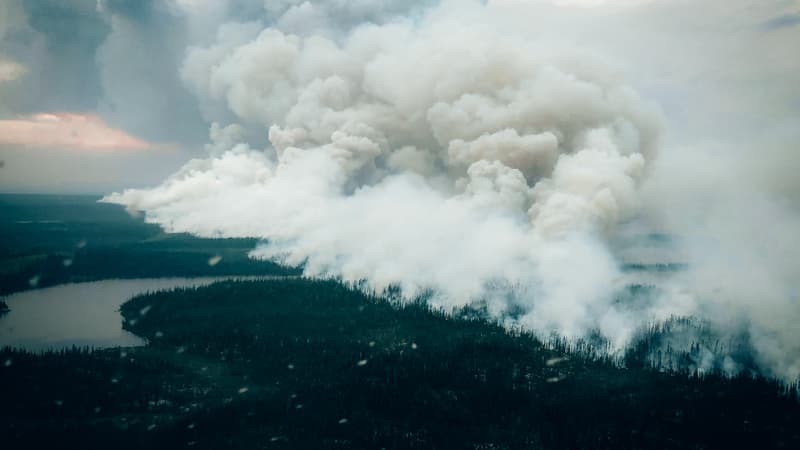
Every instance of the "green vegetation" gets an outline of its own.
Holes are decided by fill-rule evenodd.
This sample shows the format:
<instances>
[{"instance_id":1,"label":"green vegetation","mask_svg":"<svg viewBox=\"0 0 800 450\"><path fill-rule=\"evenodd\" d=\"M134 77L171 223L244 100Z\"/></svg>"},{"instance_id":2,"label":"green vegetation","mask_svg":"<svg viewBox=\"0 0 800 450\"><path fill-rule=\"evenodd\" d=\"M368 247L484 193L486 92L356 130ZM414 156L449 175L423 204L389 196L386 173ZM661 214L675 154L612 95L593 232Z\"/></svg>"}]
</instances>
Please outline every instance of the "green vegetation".
<instances>
[{"instance_id":1,"label":"green vegetation","mask_svg":"<svg viewBox=\"0 0 800 450\"><path fill-rule=\"evenodd\" d=\"M246 254L256 246L256 239L200 239L184 234L165 234L155 225L145 224L142 220L131 216L119 206L97 203L98 197L83 196L0 195L0 264L0 295L37 287L51 286L56 284L114 278L176 277L239 275L281 275L298 274L299 270L286 268L267 261L253 261Z\"/></svg>"},{"instance_id":2,"label":"green vegetation","mask_svg":"<svg viewBox=\"0 0 800 450\"><path fill-rule=\"evenodd\" d=\"M752 373L747 335L720 344L714 333L692 319L675 319L645 330L627 354L613 359L603 352L605 343L599 337L576 343L557 339L544 343L527 333L511 332L484 319L478 310L466 310L449 315L429 309L422 300L405 305L395 301L396 291L371 296L332 281L289 280L225 281L211 286L144 295L127 302L122 308L126 329L147 339L146 347L92 351L80 348L37 355L7 348L0 351L0 438L4 448L156 449L161 448L299 448L322 449L377 448L537 449L542 448L800 448L800 407L793 387L751 376L725 377L725 355L734 354L743 374ZM295 275L299 271L247 258L255 239L203 239L164 233L112 205L97 204L97 197L0 195L0 294L68 282L115 278L228 275ZM646 301L656 295L653 286L631 286L620 294L619 302ZM685 269L679 265L627 266L623 270L670 272Z\"/></svg>"},{"instance_id":3,"label":"green vegetation","mask_svg":"<svg viewBox=\"0 0 800 450\"><path fill-rule=\"evenodd\" d=\"M748 377L693 376L663 373L629 357L628 369L593 355L589 347L544 344L528 334L509 332L470 313L446 315L416 303L401 305L349 289L333 281L290 280L223 282L206 287L143 295L122 306L127 329L148 339L147 347L90 352L80 349L37 356L6 349L0 353L0 430L5 448L300 448L323 449L380 448L536 449L541 448L800 448L800 404L777 383Z\"/></svg>"}]
</instances>

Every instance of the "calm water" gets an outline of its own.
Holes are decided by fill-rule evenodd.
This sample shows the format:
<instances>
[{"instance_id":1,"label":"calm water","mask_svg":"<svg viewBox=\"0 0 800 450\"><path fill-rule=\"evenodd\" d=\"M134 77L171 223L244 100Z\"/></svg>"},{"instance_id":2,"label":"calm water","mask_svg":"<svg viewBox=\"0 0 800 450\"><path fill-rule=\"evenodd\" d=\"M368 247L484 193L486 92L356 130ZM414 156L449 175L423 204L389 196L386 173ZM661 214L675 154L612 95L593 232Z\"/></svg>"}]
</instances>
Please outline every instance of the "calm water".
<instances>
[{"instance_id":1,"label":"calm water","mask_svg":"<svg viewBox=\"0 0 800 450\"><path fill-rule=\"evenodd\" d=\"M209 277L205 278L178 278L115 280L68 284L12 294L4 299L12 311L0 317L0 347L9 346L36 351L69 347L73 345L94 347L135 346L145 344L142 339L122 329L122 318L118 310L120 305L134 296L146 292L182 287L207 285L213 282L234 277Z\"/></svg>"}]
</instances>

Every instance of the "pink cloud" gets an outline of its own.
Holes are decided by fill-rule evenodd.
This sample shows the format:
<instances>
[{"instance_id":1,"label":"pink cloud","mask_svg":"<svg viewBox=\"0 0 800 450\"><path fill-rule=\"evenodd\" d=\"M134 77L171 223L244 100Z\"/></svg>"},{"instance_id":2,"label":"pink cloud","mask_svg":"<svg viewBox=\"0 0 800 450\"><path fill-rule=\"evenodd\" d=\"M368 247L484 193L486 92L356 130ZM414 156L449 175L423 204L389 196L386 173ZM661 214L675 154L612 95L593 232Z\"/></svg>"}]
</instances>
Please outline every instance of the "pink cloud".
<instances>
[{"instance_id":1,"label":"pink cloud","mask_svg":"<svg viewBox=\"0 0 800 450\"><path fill-rule=\"evenodd\" d=\"M98 116L66 113L42 113L11 120L0 120L0 145L10 145L43 148L64 148L76 150L99 151L124 150L144 150L156 148L157 146L128 134L123 130L112 128Z\"/></svg>"}]
</instances>

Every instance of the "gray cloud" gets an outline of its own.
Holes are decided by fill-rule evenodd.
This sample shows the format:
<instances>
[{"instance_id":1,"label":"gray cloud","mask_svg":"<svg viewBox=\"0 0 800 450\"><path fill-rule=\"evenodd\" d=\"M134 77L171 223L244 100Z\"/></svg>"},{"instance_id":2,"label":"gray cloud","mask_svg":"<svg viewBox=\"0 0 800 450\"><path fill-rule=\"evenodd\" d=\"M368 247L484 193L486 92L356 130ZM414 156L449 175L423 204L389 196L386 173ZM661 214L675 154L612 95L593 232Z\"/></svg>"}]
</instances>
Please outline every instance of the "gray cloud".
<instances>
[{"instance_id":1,"label":"gray cloud","mask_svg":"<svg viewBox=\"0 0 800 450\"><path fill-rule=\"evenodd\" d=\"M8 116L47 111L98 112L110 123L148 140L175 142L199 148L207 135L208 120L233 120L222 111L203 117L196 101L188 93L178 75L187 47L206 45L213 40L220 24L256 23L271 24L284 30L302 34L317 33L327 29L330 34L362 22L380 22L422 7L426 2L362 0L356 2L328 1L317 2L245 0L206 1L202 0L76 0L67 2L55 0L26 1L10 0L4 3L4 18L0 25L0 57L22 65L27 69L25 77L0 86L1 114ZM261 143L266 143L265 135L259 133Z\"/></svg>"},{"instance_id":2,"label":"gray cloud","mask_svg":"<svg viewBox=\"0 0 800 450\"><path fill-rule=\"evenodd\" d=\"M763 23L763 27L769 30L777 30L783 28L794 27L800 24L800 13L788 13L770 19Z\"/></svg>"},{"instance_id":3,"label":"gray cloud","mask_svg":"<svg viewBox=\"0 0 800 450\"><path fill-rule=\"evenodd\" d=\"M87 112L99 111L108 122L146 139L198 144L204 139L206 127L197 110L196 103L184 89L177 76L177 66L186 43L182 36L184 27L179 17L170 16L163 2L111 1L98 3L94 0L17 2L13 0L5 7L15 12L7 31L0 35L0 55L26 67L26 75L13 82L0 85L0 96L3 100L3 115L10 116L50 111Z\"/></svg>"},{"instance_id":4,"label":"gray cloud","mask_svg":"<svg viewBox=\"0 0 800 450\"><path fill-rule=\"evenodd\" d=\"M101 82L102 96L97 105L99 111L110 123L150 140L162 142L177 141L185 144L198 145L204 140L207 126L200 115L195 102L178 78L178 64L186 46L186 23L155 6L137 6L136 9L127 8L122 10L134 16L118 14L109 8L106 18L110 26L110 32L97 50L95 58Z\"/></svg>"}]
</instances>

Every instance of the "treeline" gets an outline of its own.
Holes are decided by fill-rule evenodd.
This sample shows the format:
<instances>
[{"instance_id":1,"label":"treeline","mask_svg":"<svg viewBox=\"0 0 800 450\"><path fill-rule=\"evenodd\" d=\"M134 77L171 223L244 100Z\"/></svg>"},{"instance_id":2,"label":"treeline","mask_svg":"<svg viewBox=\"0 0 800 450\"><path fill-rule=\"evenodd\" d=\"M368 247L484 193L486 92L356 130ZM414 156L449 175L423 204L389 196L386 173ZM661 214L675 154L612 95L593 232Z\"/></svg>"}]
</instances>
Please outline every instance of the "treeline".
<instances>
[{"instance_id":1,"label":"treeline","mask_svg":"<svg viewBox=\"0 0 800 450\"><path fill-rule=\"evenodd\" d=\"M639 332L624 357L625 364L630 367L645 365L670 372L700 376L714 375L724 377L736 376L751 377L761 377L761 372L754 358L755 350L751 344L750 337L746 329L723 337L707 323L695 318L687 317L673 317L662 323L652 324ZM784 383L787 390L797 390L797 379L790 383Z\"/></svg>"},{"instance_id":2,"label":"treeline","mask_svg":"<svg viewBox=\"0 0 800 450\"><path fill-rule=\"evenodd\" d=\"M35 356L6 350L0 356L13 362L0 370L3 388L0 409L0 432L13 449L55 444L84 448L299 448L328 449L363 448L521 448L797 448L800 444L800 405L776 383L754 377L676 376L639 364L624 368L614 361L596 357L591 341L582 347L544 343L522 331L510 332L471 313L443 314L417 302L399 304L328 281L296 280L223 282L208 286L140 296L122 306L125 328L148 339L147 347L93 352L79 351Z\"/></svg>"},{"instance_id":3,"label":"treeline","mask_svg":"<svg viewBox=\"0 0 800 450\"><path fill-rule=\"evenodd\" d=\"M300 275L300 269L284 267L270 261L253 260L247 256L247 252L254 247L243 248L238 245L230 247L174 249L163 249L142 245L131 245L119 247L84 248L70 253L53 253L34 259L24 266L10 273L0 273L0 296L32 288L51 286L69 282L78 282L108 279L117 279L242 275Z\"/></svg>"},{"instance_id":4,"label":"treeline","mask_svg":"<svg viewBox=\"0 0 800 450\"><path fill-rule=\"evenodd\" d=\"M247 255L259 242L255 239L203 239L184 234L170 234L162 232L158 226L144 223L143 218L131 216L121 206L96 203L99 197L75 196L0 195L0 264L0 296L23 290L65 283L114 278L179 277L240 275L298 275L300 270L282 267L272 262L251 260Z\"/></svg>"}]
</instances>

